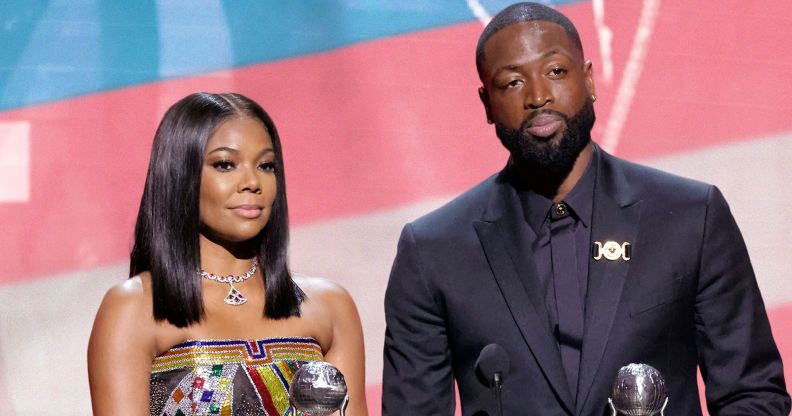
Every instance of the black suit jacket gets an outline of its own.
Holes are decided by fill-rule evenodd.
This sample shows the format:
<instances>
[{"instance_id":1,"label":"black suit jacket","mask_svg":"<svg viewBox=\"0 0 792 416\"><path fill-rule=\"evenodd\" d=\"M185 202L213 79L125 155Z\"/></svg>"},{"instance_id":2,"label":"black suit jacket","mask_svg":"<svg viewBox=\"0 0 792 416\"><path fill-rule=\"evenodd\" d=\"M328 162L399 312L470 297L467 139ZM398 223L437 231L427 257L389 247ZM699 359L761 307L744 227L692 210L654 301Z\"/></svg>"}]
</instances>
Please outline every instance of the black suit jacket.
<instances>
[{"instance_id":1,"label":"black suit jacket","mask_svg":"<svg viewBox=\"0 0 792 416\"><path fill-rule=\"evenodd\" d=\"M706 397L710 412L715 415L788 415L790 404L784 383L782 366L743 239L721 193L715 187L623 161L599 150L592 162L599 164L594 193L591 240L632 243L631 260L590 260L584 336L576 399L571 397L539 284L520 201L504 170L439 209L404 227L385 296L386 329L382 399L384 415L452 415L454 409L453 382L457 381L464 415L496 415L493 395L476 378L474 365L482 348L489 343L501 344L510 356L511 369L503 384L504 415L605 415L609 391L619 368L629 363L646 363L656 368L665 376L670 398L667 415L700 415L696 370L699 364L707 387Z\"/></svg>"}]
</instances>

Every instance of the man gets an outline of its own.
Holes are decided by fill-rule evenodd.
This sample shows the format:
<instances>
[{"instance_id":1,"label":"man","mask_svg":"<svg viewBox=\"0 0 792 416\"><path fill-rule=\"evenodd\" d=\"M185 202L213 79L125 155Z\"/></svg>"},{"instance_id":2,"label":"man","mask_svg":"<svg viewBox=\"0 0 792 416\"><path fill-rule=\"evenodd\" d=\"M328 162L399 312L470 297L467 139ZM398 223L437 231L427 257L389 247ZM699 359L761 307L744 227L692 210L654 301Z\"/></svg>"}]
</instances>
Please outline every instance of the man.
<instances>
[{"instance_id":1,"label":"man","mask_svg":"<svg viewBox=\"0 0 792 416\"><path fill-rule=\"evenodd\" d=\"M713 186L678 177L617 159L590 142L595 94L591 62L585 61L577 31L567 17L545 6L524 2L503 10L487 26L479 39L476 60L482 85L479 92L488 120L511 155L506 168L441 208L404 227L384 302L387 325L384 360L383 415L452 415L454 410L453 383L457 381L463 415L497 415L494 394L476 377L476 362L484 346L494 342L504 349L512 364L502 383L503 415L608 415L607 398L619 368L630 363L645 363L661 371L670 397L666 415L701 415L695 370L699 365L706 384L707 405L712 415L787 415L790 408L780 359L742 237L720 192Z\"/></svg>"}]
</instances>

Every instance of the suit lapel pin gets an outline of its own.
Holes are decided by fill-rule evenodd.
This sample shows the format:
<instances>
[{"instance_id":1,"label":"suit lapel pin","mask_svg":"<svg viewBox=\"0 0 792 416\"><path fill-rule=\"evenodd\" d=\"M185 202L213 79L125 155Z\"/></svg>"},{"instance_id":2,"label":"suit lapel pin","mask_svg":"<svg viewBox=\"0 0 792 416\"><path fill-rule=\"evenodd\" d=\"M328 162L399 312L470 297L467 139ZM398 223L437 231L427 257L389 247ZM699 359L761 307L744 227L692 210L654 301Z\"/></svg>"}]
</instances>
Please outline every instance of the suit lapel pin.
<instances>
[{"instance_id":1,"label":"suit lapel pin","mask_svg":"<svg viewBox=\"0 0 792 416\"><path fill-rule=\"evenodd\" d=\"M598 241L594 241L594 260L601 260L603 257L608 260L614 261L620 258L626 261L631 260L631 246L629 242L625 242L620 245L620 244L614 241L606 241L604 244Z\"/></svg>"}]
</instances>

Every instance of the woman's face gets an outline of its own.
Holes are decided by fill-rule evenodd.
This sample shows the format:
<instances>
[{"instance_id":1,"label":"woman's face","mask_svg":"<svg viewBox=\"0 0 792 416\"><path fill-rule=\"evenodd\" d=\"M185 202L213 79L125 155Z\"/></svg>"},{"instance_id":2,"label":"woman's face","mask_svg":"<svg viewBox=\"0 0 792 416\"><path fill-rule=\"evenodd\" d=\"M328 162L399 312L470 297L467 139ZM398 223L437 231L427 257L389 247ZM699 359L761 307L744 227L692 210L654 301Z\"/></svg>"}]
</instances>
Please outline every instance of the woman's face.
<instances>
[{"instance_id":1,"label":"woman's face","mask_svg":"<svg viewBox=\"0 0 792 416\"><path fill-rule=\"evenodd\" d=\"M207 142L202 170L199 207L202 226L202 234L212 240L219 240L229 242L242 242L255 237L266 225L270 216L277 189L275 171L275 156L271 138L262 122L244 115L228 119L221 124Z\"/></svg>"}]
</instances>

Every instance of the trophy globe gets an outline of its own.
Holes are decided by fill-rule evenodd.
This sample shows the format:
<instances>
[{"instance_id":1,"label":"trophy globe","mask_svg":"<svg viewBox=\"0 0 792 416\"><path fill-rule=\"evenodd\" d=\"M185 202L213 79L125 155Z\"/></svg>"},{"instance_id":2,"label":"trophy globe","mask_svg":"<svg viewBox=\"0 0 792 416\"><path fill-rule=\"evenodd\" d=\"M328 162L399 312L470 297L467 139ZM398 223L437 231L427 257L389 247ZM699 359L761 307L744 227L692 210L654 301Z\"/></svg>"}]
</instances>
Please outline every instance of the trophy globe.
<instances>
[{"instance_id":1,"label":"trophy globe","mask_svg":"<svg viewBox=\"0 0 792 416\"><path fill-rule=\"evenodd\" d=\"M652 416L658 413L662 416L668 401L667 392L664 379L658 370L646 364L631 364L620 369L614 382L609 400L613 416L618 414L630 416Z\"/></svg>"},{"instance_id":2,"label":"trophy globe","mask_svg":"<svg viewBox=\"0 0 792 416\"><path fill-rule=\"evenodd\" d=\"M304 363L296 372L289 388L290 401L293 408L300 411L306 416L327 416L340 409L343 416L348 402L347 387L342 373L335 367L328 363L320 361Z\"/></svg>"}]
</instances>

